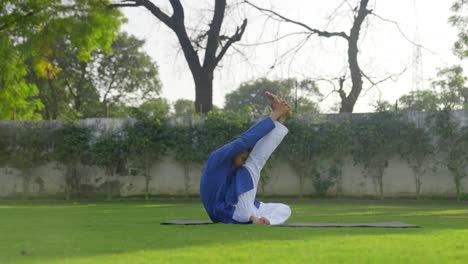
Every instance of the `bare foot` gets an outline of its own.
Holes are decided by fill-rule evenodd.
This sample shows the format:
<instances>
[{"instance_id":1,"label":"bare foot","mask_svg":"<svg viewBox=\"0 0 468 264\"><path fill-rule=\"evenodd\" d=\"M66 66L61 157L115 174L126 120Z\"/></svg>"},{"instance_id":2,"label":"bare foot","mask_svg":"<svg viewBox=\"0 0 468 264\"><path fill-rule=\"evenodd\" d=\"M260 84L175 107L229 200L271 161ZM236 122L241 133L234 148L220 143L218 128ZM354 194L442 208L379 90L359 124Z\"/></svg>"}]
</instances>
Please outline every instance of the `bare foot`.
<instances>
[{"instance_id":1,"label":"bare foot","mask_svg":"<svg viewBox=\"0 0 468 264\"><path fill-rule=\"evenodd\" d=\"M269 100L273 111L271 115L271 118L278 121L282 123L286 120L287 117L291 115L291 110L288 104L283 100L269 91L265 91L265 95Z\"/></svg>"},{"instance_id":2,"label":"bare foot","mask_svg":"<svg viewBox=\"0 0 468 264\"><path fill-rule=\"evenodd\" d=\"M279 97L268 91L267 92L266 90L265 95L270 102L270 105L273 111L277 109L280 105L282 100Z\"/></svg>"},{"instance_id":3,"label":"bare foot","mask_svg":"<svg viewBox=\"0 0 468 264\"><path fill-rule=\"evenodd\" d=\"M270 221L266 218L265 217L261 217L259 218L255 216L251 216L250 219L251 220L253 224L268 225L270 225Z\"/></svg>"}]
</instances>

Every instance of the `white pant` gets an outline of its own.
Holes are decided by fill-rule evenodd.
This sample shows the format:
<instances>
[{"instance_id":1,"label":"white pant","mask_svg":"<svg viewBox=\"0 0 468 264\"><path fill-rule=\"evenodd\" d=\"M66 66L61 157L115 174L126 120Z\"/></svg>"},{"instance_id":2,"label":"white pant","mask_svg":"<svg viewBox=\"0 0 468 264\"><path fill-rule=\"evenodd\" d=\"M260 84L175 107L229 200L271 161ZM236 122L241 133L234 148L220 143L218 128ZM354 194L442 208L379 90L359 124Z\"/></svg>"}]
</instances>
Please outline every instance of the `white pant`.
<instances>
[{"instance_id":1,"label":"white pant","mask_svg":"<svg viewBox=\"0 0 468 264\"><path fill-rule=\"evenodd\" d=\"M268 219L271 225L278 225L284 223L291 216L291 210L288 205L277 203L260 203L260 207L256 208L254 204L261 170L270 156L288 132L288 130L284 125L279 122L275 121L275 128L257 142L243 166L248 170L252 178L254 188L238 196L238 202L235 206L236 208L233 217L234 220L238 222L249 222L252 215L258 217L264 217Z\"/></svg>"}]
</instances>

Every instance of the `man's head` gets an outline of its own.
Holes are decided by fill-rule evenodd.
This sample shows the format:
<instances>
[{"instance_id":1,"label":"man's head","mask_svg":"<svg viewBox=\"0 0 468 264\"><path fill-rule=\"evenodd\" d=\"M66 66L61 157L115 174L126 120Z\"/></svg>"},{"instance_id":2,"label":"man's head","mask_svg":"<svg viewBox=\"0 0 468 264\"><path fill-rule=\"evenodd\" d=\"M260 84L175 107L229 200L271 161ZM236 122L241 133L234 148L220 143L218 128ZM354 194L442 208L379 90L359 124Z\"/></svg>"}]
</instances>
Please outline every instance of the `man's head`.
<instances>
[{"instance_id":1,"label":"man's head","mask_svg":"<svg viewBox=\"0 0 468 264\"><path fill-rule=\"evenodd\" d=\"M238 168L245 164L246 161L250 153L250 151L249 150L245 150L234 157L233 162L234 166L237 168Z\"/></svg>"},{"instance_id":2,"label":"man's head","mask_svg":"<svg viewBox=\"0 0 468 264\"><path fill-rule=\"evenodd\" d=\"M246 161L249 155L252 150L251 148L248 149L243 151L235 156L232 161L235 167L238 168L245 164ZM235 136L233 139L233 141L238 139L239 137L240 136Z\"/></svg>"}]
</instances>

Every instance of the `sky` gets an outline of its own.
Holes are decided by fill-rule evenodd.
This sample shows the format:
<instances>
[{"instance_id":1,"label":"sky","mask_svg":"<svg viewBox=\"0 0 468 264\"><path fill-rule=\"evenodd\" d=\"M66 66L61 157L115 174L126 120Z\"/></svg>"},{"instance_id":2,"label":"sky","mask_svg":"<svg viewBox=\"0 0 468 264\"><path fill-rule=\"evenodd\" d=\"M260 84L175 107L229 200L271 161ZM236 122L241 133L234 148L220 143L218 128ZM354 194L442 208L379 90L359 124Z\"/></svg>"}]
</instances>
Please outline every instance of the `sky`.
<instances>
[{"instance_id":1,"label":"sky","mask_svg":"<svg viewBox=\"0 0 468 264\"><path fill-rule=\"evenodd\" d=\"M447 23L453 0L370 0L368 7L375 14L367 17L360 35L358 60L362 70L374 83L385 80L376 86L365 80L361 96L355 106L354 112L369 112L373 109L372 105L379 99L394 102L402 95L414 90L430 88L432 80L436 78L437 69L457 64L466 65L453 55L451 50L458 31ZM223 25L222 34L231 35L244 18L248 18L248 24L242 40L233 45L237 51L230 49L215 72L213 91L213 103L220 107L224 107L224 98L226 94L238 88L241 83L261 78L277 79L282 78L315 79L324 97L319 103L321 112L334 112L339 99L337 94L333 92L333 82L328 81L343 75L347 70L346 42L339 38L322 38L312 35L296 53L286 53L304 40L304 35L295 35L270 44L261 44L285 35L305 31L301 27L268 19L265 15L246 5L239 5L228 10ZM128 19L122 30L146 41L144 49L158 65L162 86L162 95L172 103L181 98L195 100L195 90L193 80L174 33L152 15L149 11L142 7L121 9ZM321 0L251 0L257 5L272 9L285 16L321 30L349 32L352 25L351 8L355 6L356 0ZM212 15L213 0L184 0L183 3L186 15L186 26L192 28L206 28ZM170 15L172 11L168 0L152 1ZM414 42L422 45L420 63L414 63L415 47ZM351 83L349 79L345 85L349 90ZM318 102L316 98L310 98Z\"/></svg>"}]
</instances>

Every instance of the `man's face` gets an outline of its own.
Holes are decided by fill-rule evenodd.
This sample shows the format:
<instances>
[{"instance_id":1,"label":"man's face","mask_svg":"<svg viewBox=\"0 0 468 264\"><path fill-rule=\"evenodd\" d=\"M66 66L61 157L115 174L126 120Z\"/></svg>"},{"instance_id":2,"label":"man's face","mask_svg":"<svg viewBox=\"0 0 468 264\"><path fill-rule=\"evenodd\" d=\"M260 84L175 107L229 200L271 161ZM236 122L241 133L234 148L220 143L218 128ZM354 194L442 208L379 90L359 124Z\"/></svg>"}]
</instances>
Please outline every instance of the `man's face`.
<instances>
[{"instance_id":1,"label":"man's face","mask_svg":"<svg viewBox=\"0 0 468 264\"><path fill-rule=\"evenodd\" d=\"M245 162L247 159L249 155L249 153L248 151L244 151L238 154L238 155L234 157L233 162L234 166L237 168L241 167Z\"/></svg>"}]
</instances>

